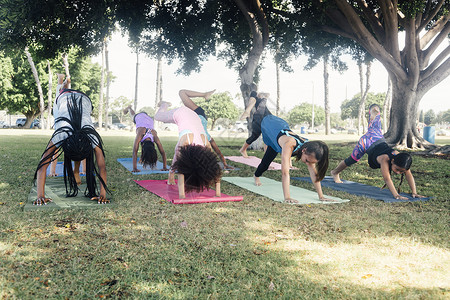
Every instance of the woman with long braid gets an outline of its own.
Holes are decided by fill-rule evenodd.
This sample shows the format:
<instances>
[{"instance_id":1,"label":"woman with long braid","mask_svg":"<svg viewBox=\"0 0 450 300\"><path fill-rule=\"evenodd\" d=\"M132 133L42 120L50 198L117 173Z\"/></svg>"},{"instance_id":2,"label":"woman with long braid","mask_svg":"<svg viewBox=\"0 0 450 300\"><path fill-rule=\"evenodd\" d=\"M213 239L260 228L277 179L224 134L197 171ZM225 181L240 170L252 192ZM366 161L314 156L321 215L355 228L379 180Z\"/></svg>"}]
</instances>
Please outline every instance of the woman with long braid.
<instances>
[{"instance_id":1,"label":"woman with long braid","mask_svg":"<svg viewBox=\"0 0 450 300\"><path fill-rule=\"evenodd\" d=\"M73 197L78 194L79 170L80 162L86 158L86 178L87 188L84 195L102 204L111 202L106 197L106 193L107 189L106 184L107 178L104 153L101 138L95 130L91 119L92 105L90 98L80 91L64 89L55 101L54 109L54 115L57 116L55 123L55 131L44 152L38 165L34 178L37 182L37 200L32 204L39 205L44 205L53 200L45 197L45 190L46 172L49 165L52 161L56 159L64 152L64 180L66 188L66 196ZM100 183L100 193L98 193L96 181L96 175L99 179ZM73 170L71 161L75 161L75 166ZM98 170L94 164L94 160L97 162Z\"/></svg>"}]
</instances>

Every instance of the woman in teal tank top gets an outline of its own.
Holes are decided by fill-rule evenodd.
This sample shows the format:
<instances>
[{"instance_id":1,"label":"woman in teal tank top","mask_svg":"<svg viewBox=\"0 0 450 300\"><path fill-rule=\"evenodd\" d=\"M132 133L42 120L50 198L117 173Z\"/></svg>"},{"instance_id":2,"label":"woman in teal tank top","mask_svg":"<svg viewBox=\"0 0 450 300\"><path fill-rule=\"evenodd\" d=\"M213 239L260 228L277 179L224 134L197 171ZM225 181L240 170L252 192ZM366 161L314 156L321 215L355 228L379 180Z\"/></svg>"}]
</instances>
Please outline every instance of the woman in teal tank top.
<instances>
[{"instance_id":1,"label":"woman in teal tank top","mask_svg":"<svg viewBox=\"0 0 450 300\"><path fill-rule=\"evenodd\" d=\"M280 152L281 153L282 183L284 198L287 203L297 203L298 201L291 198L289 189L290 183L290 158L295 155L297 161L300 160L306 164L312 181L321 201L330 201L323 194L320 182L324 177L328 167L328 147L323 141L309 141L293 133L289 127L288 123L284 120L271 114L266 105L266 99L256 99L256 101L250 101L250 105L257 105L257 109L253 116L252 125L252 133L251 138L255 140L262 133L264 143L268 146L262 160L254 174L255 185L260 186L261 182L259 178L268 168L270 164ZM251 110L252 107L247 107L246 112ZM252 92L251 97L257 95Z\"/></svg>"}]
</instances>

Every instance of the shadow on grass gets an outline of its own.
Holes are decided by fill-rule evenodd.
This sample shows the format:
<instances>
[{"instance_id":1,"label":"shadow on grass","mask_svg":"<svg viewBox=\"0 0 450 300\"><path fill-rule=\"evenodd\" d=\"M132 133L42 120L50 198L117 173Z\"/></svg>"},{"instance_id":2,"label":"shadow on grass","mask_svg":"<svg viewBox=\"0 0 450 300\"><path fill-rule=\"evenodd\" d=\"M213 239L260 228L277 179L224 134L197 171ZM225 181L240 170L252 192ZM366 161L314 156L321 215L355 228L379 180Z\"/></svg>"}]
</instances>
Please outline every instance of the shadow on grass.
<instances>
[{"instance_id":1,"label":"shadow on grass","mask_svg":"<svg viewBox=\"0 0 450 300\"><path fill-rule=\"evenodd\" d=\"M0 202L5 202L0 207L0 270L0 296L25 299L40 298L88 298L101 297L124 298L169 298L173 299L200 298L282 298L286 299L335 298L444 298L449 292L448 278L449 262L446 203L437 201L431 204L387 204L326 189L326 193L352 199L348 204L289 206L274 202L223 182L223 193L244 195L244 202L176 206L171 204L136 185L134 179L165 179L167 175L133 176L115 161L118 157L130 157L132 138L124 142L111 138L106 138L108 181L118 205L113 209L106 205L94 210L67 210L25 213L20 210L19 199L26 197L38 158L47 141L28 151L27 158L20 146L7 153L10 163L1 165ZM251 176L255 169L243 166L232 176ZM280 180L279 171L267 171L267 177ZM173 155L173 143L165 147L168 157ZM224 155L233 155L235 150L225 148ZM294 183L302 187L313 189L310 184ZM307 174L306 169L300 169L298 174ZM28 166L21 166L17 161L25 162ZM348 171L349 177L358 175Z\"/></svg>"}]
</instances>

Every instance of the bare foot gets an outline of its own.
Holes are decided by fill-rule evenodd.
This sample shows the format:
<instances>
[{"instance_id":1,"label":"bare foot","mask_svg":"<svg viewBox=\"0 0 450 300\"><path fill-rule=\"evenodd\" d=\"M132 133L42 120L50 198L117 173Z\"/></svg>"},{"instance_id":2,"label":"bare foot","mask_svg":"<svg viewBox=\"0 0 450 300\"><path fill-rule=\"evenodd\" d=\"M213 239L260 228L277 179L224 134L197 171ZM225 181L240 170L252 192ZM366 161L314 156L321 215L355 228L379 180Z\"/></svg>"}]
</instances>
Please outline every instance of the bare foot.
<instances>
[{"instance_id":1,"label":"bare foot","mask_svg":"<svg viewBox=\"0 0 450 300\"><path fill-rule=\"evenodd\" d=\"M123 109L123 113L126 114L128 114L126 113L130 110L128 109L131 108L131 105L127 106L127 107Z\"/></svg>"},{"instance_id":2,"label":"bare foot","mask_svg":"<svg viewBox=\"0 0 450 300\"><path fill-rule=\"evenodd\" d=\"M260 177L255 177L254 175L255 185L257 186L261 186L262 184L259 178Z\"/></svg>"},{"instance_id":3,"label":"bare foot","mask_svg":"<svg viewBox=\"0 0 450 300\"><path fill-rule=\"evenodd\" d=\"M249 157L246 151L247 150L243 150L242 147L239 151L244 158L248 158Z\"/></svg>"},{"instance_id":4,"label":"bare foot","mask_svg":"<svg viewBox=\"0 0 450 300\"><path fill-rule=\"evenodd\" d=\"M333 169L331 172L331 174L336 184L337 183L344 183L340 180L339 173L335 173Z\"/></svg>"},{"instance_id":5,"label":"bare foot","mask_svg":"<svg viewBox=\"0 0 450 300\"><path fill-rule=\"evenodd\" d=\"M215 91L215 89L211 91L205 93L205 97L204 95L205 100L208 100Z\"/></svg>"}]
</instances>

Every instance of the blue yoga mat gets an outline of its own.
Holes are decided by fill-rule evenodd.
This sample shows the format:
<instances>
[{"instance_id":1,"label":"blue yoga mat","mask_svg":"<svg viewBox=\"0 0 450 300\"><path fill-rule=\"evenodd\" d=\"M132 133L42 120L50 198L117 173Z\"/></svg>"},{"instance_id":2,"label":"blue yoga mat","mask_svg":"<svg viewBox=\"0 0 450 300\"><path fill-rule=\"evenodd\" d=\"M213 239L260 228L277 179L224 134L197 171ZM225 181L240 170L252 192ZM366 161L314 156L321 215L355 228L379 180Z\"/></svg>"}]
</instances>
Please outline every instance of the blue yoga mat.
<instances>
[{"instance_id":1,"label":"blue yoga mat","mask_svg":"<svg viewBox=\"0 0 450 300\"><path fill-rule=\"evenodd\" d=\"M132 158L118 158L117 161L124 166L127 170L131 172L135 175L155 174L168 173L170 172L168 171L164 171L160 170L163 168L163 163L159 161L157 161L156 167L152 169L148 167L144 169L143 165L138 162L136 167L141 171L139 172L132 172L133 169L133 165ZM168 169L171 166L167 166Z\"/></svg>"},{"instance_id":2,"label":"blue yoga mat","mask_svg":"<svg viewBox=\"0 0 450 300\"><path fill-rule=\"evenodd\" d=\"M62 161L58 161L60 162L57 162L55 170L56 176L57 177L61 177L65 174L63 172L64 167L64 163ZM46 174L48 177L50 172L51 167L52 166L48 166ZM72 162L72 169L74 166L74 162ZM80 171L82 170L82 166L80 164ZM85 176L84 174L80 174L80 176Z\"/></svg>"},{"instance_id":3,"label":"blue yoga mat","mask_svg":"<svg viewBox=\"0 0 450 300\"><path fill-rule=\"evenodd\" d=\"M431 199L431 197L425 198L412 198L410 194L400 193L400 195L408 198L408 200L395 199L392 194L388 189L382 189L378 187L372 186L351 181L343 180L342 179L343 183L335 183L331 176L326 176L321 183L323 187L327 187L338 191L342 191L347 192L354 195L363 196L386 202L399 202L422 201L426 201ZM310 177L291 177L291 179L309 182L311 182Z\"/></svg>"}]
</instances>

